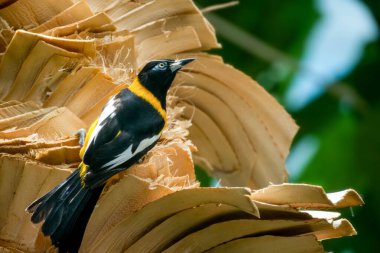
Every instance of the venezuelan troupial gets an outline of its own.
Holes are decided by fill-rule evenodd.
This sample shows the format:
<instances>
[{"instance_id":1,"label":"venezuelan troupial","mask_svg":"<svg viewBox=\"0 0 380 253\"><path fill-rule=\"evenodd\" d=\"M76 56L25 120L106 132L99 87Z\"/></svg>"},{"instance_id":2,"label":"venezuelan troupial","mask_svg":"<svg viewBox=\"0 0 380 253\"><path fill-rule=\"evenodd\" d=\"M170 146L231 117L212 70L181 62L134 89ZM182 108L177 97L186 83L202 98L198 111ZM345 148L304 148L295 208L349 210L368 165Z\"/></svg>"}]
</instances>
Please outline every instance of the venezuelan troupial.
<instances>
[{"instance_id":1,"label":"venezuelan troupial","mask_svg":"<svg viewBox=\"0 0 380 253\"><path fill-rule=\"evenodd\" d=\"M48 193L32 203L26 210L34 215L30 218L34 224L43 221L42 229L43 234L50 237L54 245L58 247L60 252L76 252L80 245L86 225L96 203L108 179L120 171L127 169L145 155L148 151L154 147L160 137L166 122L166 98L168 90L178 71L186 64L194 59L182 59L180 60L157 60L149 62L141 71L131 85L114 96L108 101L97 120L92 124L86 136L81 136L83 145L80 152L81 162L78 169L73 172L67 179Z\"/></svg>"}]
</instances>

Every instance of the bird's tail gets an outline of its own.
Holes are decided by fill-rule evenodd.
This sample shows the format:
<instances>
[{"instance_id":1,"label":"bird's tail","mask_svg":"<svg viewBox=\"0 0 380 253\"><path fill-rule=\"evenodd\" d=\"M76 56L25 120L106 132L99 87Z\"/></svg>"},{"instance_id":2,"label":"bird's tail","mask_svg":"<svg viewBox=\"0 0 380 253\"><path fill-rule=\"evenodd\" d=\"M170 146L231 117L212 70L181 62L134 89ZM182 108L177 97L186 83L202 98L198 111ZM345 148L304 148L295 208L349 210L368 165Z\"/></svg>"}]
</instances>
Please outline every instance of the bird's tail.
<instances>
[{"instance_id":1,"label":"bird's tail","mask_svg":"<svg viewBox=\"0 0 380 253\"><path fill-rule=\"evenodd\" d=\"M62 183L42 197L34 201L26 210L28 212L33 214L31 218L33 223L38 223L44 220L42 227L43 234L50 237L54 245L58 247L60 252L77 252L79 248L87 222L102 191L103 187L100 187L93 189L86 187L82 187L78 169L74 172Z\"/></svg>"}]
</instances>

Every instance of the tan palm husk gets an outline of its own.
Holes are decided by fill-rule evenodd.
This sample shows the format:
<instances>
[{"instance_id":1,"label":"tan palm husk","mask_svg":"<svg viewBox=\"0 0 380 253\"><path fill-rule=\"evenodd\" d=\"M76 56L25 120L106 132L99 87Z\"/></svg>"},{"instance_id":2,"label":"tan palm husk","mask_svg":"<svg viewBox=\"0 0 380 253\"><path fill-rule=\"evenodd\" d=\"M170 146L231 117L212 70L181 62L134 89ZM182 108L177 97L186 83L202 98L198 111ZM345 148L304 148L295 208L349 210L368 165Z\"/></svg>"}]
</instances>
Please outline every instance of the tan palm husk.
<instances>
[{"instance_id":1,"label":"tan palm husk","mask_svg":"<svg viewBox=\"0 0 380 253\"><path fill-rule=\"evenodd\" d=\"M158 145L147 154L144 159L110 181L97 204L86 229L80 252L202 252L210 250L214 252L278 252L324 252L319 240L352 235L357 233L347 220L339 218L339 213L329 210L363 204L360 197L353 189L328 195L318 186L286 184L287 174L284 163L292 140L298 128L291 117L265 90L249 77L223 62L220 57L202 52L208 49L219 47L214 29L191 0L156 0L120 1L116 0L60 1L1 1L0 15L1 19L0 114L0 252L41 252L52 248L50 240L39 232L40 225L33 225L24 208L36 198L46 193L71 173L79 163L79 147L76 131L81 128L87 128L98 115L108 98L127 86L145 63L153 59L192 57L197 58L176 79L168 99L168 124ZM194 162L219 179L223 188L200 188L194 173Z\"/></svg>"}]
</instances>

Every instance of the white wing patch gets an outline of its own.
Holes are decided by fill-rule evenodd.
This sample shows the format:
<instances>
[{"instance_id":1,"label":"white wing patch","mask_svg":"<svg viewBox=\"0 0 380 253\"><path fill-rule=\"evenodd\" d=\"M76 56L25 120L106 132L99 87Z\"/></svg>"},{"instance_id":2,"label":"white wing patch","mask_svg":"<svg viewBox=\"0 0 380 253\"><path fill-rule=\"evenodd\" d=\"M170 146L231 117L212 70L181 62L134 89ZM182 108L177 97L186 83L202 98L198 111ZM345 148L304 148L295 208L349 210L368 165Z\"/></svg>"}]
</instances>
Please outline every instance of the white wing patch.
<instances>
[{"instance_id":1,"label":"white wing patch","mask_svg":"<svg viewBox=\"0 0 380 253\"><path fill-rule=\"evenodd\" d=\"M115 97L112 97L107 103L102 112L100 116L99 115L98 125L100 124L112 114L115 113L116 107L116 103Z\"/></svg>"},{"instance_id":2,"label":"white wing patch","mask_svg":"<svg viewBox=\"0 0 380 253\"><path fill-rule=\"evenodd\" d=\"M109 117L113 114L115 114L116 107L116 103L115 97L112 97L107 103L100 115L98 121L98 122L91 135L88 143L87 148L93 143L91 142L95 142L98 135L98 134L103 127L103 125L102 123ZM86 149L84 153L84 157L85 156L87 149Z\"/></svg>"},{"instance_id":3,"label":"white wing patch","mask_svg":"<svg viewBox=\"0 0 380 253\"><path fill-rule=\"evenodd\" d=\"M137 148L133 154L132 151L132 146L131 144L128 148L118 155L114 159L107 163L100 168L104 168L109 167L106 169L112 169L116 167L121 164L125 163L126 162L133 157L138 153L142 151L151 145L159 139L160 135L161 134L159 134L149 138L145 139L140 142Z\"/></svg>"}]
</instances>

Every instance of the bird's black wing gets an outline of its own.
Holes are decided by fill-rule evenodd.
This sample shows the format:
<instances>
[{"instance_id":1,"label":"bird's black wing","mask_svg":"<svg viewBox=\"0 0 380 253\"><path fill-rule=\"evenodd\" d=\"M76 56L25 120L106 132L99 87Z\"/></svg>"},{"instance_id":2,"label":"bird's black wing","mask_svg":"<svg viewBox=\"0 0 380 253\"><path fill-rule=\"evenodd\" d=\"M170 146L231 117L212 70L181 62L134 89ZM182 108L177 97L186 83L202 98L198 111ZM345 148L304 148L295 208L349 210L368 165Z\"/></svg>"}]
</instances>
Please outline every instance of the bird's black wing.
<instances>
[{"instance_id":1,"label":"bird's black wing","mask_svg":"<svg viewBox=\"0 0 380 253\"><path fill-rule=\"evenodd\" d=\"M111 124L112 128L117 127L117 131L113 129L112 139L108 138L108 142L100 141L94 136L84 156L84 161L88 168L84 180L86 185L93 188L102 184L109 178L120 171L128 168L136 162L154 146L160 137L161 130L164 126L165 122L158 112L148 103L142 99L127 91L125 91L114 99L120 99L114 118L110 109L106 106L99 118L99 123L105 122L102 116L107 115L112 118L109 122L117 121ZM104 131L108 131L105 124L100 130L96 129L92 132L100 134ZM108 106L112 106L111 102Z\"/></svg>"},{"instance_id":2,"label":"bird's black wing","mask_svg":"<svg viewBox=\"0 0 380 253\"><path fill-rule=\"evenodd\" d=\"M106 182L111 177L121 171L128 168L135 163L153 147L159 139L159 135L153 136L142 141L137 140L127 133L121 133L116 139L104 145L95 151L94 159L91 162L92 166L90 165L85 177L85 184L92 188L96 187ZM133 146L137 147L134 151L132 150Z\"/></svg>"},{"instance_id":3,"label":"bird's black wing","mask_svg":"<svg viewBox=\"0 0 380 253\"><path fill-rule=\"evenodd\" d=\"M94 150L96 150L103 145L113 140L120 132L121 128L118 120L116 116L120 110L121 102L119 96L115 96L110 99L105 106L102 111L99 117L93 124L90 128L86 136L85 144L82 149L84 150L82 159L85 164L89 164L93 158Z\"/></svg>"}]
</instances>

